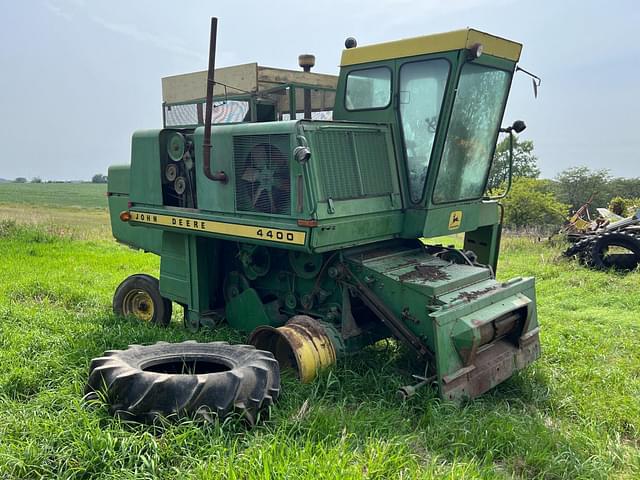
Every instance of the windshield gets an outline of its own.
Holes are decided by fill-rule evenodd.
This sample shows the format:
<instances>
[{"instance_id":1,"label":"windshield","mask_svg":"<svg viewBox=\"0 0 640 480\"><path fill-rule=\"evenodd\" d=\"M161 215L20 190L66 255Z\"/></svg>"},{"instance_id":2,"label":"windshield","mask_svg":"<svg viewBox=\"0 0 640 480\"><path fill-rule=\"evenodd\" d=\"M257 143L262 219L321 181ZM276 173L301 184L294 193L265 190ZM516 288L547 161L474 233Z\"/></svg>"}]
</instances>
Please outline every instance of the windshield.
<instances>
[{"instance_id":1,"label":"windshield","mask_svg":"<svg viewBox=\"0 0 640 480\"><path fill-rule=\"evenodd\" d=\"M483 195L485 186L491 163L491 159L508 89L510 76L508 72L480 65L468 63L462 69L451 117L433 197L434 203L441 203L478 198Z\"/></svg>"},{"instance_id":2,"label":"windshield","mask_svg":"<svg viewBox=\"0 0 640 480\"><path fill-rule=\"evenodd\" d=\"M440 115L445 88L449 70L449 62L443 59L436 59L403 64L400 70L400 113L409 180L409 189L411 200L416 203L421 199L426 179L427 171L433 148L435 135Z\"/></svg>"}]
</instances>

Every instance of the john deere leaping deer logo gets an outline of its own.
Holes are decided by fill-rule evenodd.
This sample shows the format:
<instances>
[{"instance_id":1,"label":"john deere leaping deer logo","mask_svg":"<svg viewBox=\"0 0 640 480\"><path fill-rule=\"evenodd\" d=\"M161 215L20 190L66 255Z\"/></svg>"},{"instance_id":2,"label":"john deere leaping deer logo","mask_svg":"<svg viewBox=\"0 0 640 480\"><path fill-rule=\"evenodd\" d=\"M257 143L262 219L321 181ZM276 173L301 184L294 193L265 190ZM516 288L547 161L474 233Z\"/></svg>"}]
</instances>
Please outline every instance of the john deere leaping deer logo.
<instances>
[{"instance_id":1,"label":"john deere leaping deer logo","mask_svg":"<svg viewBox=\"0 0 640 480\"><path fill-rule=\"evenodd\" d=\"M459 228L461 224L462 216L462 211L452 211L450 215L448 226L448 230L453 230Z\"/></svg>"}]
</instances>

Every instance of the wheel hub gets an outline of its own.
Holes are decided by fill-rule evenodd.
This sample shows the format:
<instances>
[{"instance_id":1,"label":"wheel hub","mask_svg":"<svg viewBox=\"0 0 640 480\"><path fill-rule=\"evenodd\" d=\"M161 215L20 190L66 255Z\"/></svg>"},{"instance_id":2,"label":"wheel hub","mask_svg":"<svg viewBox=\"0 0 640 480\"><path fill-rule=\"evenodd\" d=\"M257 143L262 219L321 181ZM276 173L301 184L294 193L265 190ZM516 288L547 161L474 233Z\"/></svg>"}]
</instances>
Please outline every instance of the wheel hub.
<instances>
[{"instance_id":1,"label":"wheel hub","mask_svg":"<svg viewBox=\"0 0 640 480\"><path fill-rule=\"evenodd\" d=\"M151 321L154 315L154 305L151 296L146 292L142 290L133 290L128 292L123 301L123 311L126 316L133 316L144 321Z\"/></svg>"}]
</instances>

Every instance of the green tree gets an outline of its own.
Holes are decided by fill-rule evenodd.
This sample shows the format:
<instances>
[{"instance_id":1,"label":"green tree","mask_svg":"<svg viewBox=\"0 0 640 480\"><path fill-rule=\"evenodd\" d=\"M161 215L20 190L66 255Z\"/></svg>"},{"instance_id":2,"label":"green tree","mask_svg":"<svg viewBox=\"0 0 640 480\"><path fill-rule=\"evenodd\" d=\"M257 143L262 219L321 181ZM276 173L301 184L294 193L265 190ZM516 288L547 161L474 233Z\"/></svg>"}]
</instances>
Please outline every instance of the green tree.
<instances>
[{"instance_id":1,"label":"green tree","mask_svg":"<svg viewBox=\"0 0 640 480\"><path fill-rule=\"evenodd\" d=\"M612 178L609 183L609 191L616 196L628 199L633 198L640 198L640 178Z\"/></svg>"},{"instance_id":2,"label":"green tree","mask_svg":"<svg viewBox=\"0 0 640 480\"><path fill-rule=\"evenodd\" d=\"M538 178L541 173L537 165L537 158L533 152L534 148L533 140L520 140L518 136L514 136L513 145L513 177ZM489 177L488 188L493 189L497 188L502 184L507 181L509 170L509 137L507 136L502 141L497 144Z\"/></svg>"},{"instance_id":3,"label":"green tree","mask_svg":"<svg viewBox=\"0 0 640 480\"><path fill-rule=\"evenodd\" d=\"M24 177L17 177L16 179L15 177L14 183L26 183L27 181L28 180Z\"/></svg>"},{"instance_id":4,"label":"green tree","mask_svg":"<svg viewBox=\"0 0 640 480\"><path fill-rule=\"evenodd\" d=\"M93 176L91 180L92 183L107 183L107 176L99 173L94 175Z\"/></svg>"},{"instance_id":5,"label":"green tree","mask_svg":"<svg viewBox=\"0 0 640 480\"><path fill-rule=\"evenodd\" d=\"M519 177L514 179L510 193L501 202L504 207L504 223L506 227L514 229L529 227L543 227L558 226L562 224L568 215L569 205L561 203L549 189L548 181L533 178Z\"/></svg>"},{"instance_id":6,"label":"green tree","mask_svg":"<svg viewBox=\"0 0 640 480\"><path fill-rule=\"evenodd\" d=\"M591 215L595 213L595 208L607 206L612 196L610 183L612 179L608 169L592 170L584 166L567 168L556 176L556 191L558 199L563 202L569 204L574 211L587 202L593 195L590 211Z\"/></svg>"},{"instance_id":7,"label":"green tree","mask_svg":"<svg viewBox=\"0 0 640 480\"><path fill-rule=\"evenodd\" d=\"M42 179L39 177L34 177L31 179L31 183L42 183Z\"/></svg>"}]
</instances>

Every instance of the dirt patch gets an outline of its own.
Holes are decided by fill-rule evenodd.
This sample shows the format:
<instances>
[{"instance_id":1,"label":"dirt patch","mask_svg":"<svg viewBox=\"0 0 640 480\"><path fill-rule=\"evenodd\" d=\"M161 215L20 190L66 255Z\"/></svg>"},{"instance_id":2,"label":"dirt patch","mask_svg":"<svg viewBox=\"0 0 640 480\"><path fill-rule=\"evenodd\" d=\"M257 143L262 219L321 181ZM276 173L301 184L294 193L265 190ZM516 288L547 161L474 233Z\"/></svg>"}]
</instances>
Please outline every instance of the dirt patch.
<instances>
[{"instance_id":1,"label":"dirt patch","mask_svg":"<svg viewBox=\"0 0 640 480\"><path fill-rule=\"evenodd\" d=\"M496 286L492 286L484 289L479 290L470 292L461 292L454 300L462 299L466 301L470 301L475 299L482 295L494 290L498 287Z\"/></svg>"},{"instance_id":2,"label":"dirt patch","mask_svg":"<svg viewBox=\"0 0 640 480\"><path fill-rule=\"evenodd\" d=\"M430 265L415 265L414 270L403 274L398 277L401 282L412 281L433 281L448 280L450 277L448 273L440 266Z\"/></svg>"}]
</instances>

